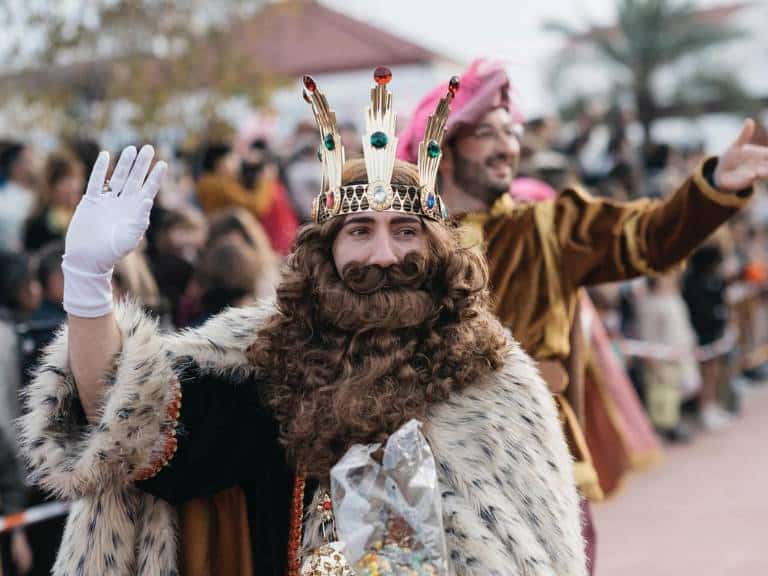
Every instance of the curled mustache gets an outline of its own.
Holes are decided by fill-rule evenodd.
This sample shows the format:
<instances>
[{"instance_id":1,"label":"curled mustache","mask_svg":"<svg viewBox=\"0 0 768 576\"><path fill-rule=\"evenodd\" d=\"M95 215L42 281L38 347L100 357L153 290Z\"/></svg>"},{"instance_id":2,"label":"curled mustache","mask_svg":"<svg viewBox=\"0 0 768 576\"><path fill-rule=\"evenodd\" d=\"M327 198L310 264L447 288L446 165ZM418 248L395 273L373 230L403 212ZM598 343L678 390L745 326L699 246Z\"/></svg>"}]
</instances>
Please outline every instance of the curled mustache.
<instances>
[{"instance_id":1,"label":"curled mustache","mask_svg":"<svg viewBox=\"0 0 768 576\"><path fill-rule=\"evenodd\" d=\"M386 268L375 265L362 265L353 262L343 268L342 277L328 286L318 294L320 316L327 322L344 331L357 331L371 329L394 329L418 326L438 315L438 308L431 294L424 288L433 273L425 256L414 253L407 256L402 262Z\"/></svg>"},{"instance_id":2,"label":"curled mustache","mask_svg":"<svg viewBox=\"0 0 768 576\"><path fill-rule=\"evenodd\" d=\"M416 253L407 254L403 261L387 268L376 265L362 265L356 262L348 263L341 272L342 279L348 288L359 294L367 295L383 289L394 288L419 289L428 279L429 273L427 260L423 255Z\"/></svg>"}]
</instances>

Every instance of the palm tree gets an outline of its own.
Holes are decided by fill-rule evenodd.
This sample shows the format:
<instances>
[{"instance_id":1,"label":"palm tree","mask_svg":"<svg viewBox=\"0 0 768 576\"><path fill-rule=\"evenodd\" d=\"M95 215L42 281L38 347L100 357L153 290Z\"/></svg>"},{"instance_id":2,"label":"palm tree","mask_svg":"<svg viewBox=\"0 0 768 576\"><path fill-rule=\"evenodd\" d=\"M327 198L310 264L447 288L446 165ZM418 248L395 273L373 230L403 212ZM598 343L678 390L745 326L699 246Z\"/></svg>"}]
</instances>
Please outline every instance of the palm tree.
<instances>
[{"instance_id":1,"label":"palm tree","mask_svg":"<svg viewBox=\"0 0 768 576\"><path fill-rule=\"evenodd\" d=\"M694 3L688 0L617 0L617 22L615 26L607 27L588 26L588 32L578 31L559 21L548 22L545 26L547 30L559 32L572 42L589 42L600 56L626 72L637 118L643 129L645 146L650 146L652 125L659 115L657 96L654 91L654 79L659 71L707 49L727 43L739 37L741 31L721 23L717 24L699 19ZM744 105L745 93L732 74L727 74L728 82L721 82L727 75L710 70L706 73L699 73L683 80L674 92L680 104L690 103L690 94L706 94L716 100L724 100L733 105ZM563 58L553 72L553 81L557 83L560 73L570 62Z\"/></svg>"}]
</instances>

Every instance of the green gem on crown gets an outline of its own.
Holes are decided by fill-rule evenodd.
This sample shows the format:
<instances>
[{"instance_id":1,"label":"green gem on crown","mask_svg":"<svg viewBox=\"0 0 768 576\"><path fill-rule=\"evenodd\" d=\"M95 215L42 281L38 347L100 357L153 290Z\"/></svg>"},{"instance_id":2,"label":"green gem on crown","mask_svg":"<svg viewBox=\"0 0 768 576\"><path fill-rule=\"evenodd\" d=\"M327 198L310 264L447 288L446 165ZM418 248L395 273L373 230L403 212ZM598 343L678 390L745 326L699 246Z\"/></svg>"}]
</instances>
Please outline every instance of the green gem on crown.
<instances>
[{"instance_id":1,"label":"green gem on crown","mask_svg":"<svg viewBox=\"0 0 768 576\"><path fill-rule=\"evenodd\" d=\"M370 140L373 147L377 149L381 149L387 146L388 138L384 132L378 131L372 134Z\"/></svg>"},{"instance_id":2,"label":"green gem on crown","mask_svg":"<svg viewBox=\"0 0 768 576\"><path fill-rule=\"evenodd\" d=\"M335 142L334 138L332 134L328 134L324 139L324 145L327 150L332 151L335 149Z\"/></svg>"},{"instance_id":3,"label":"green gem on crown","mask_svg":"<svg viewBox=\"0 0 768 576\"><path fill-rule=\"evenodd\" d=\"M436 158L440 155L441 149L439 143L435 140L430 140L427 146L427 153L430 158Z\"/></svg>"}]
</instances>

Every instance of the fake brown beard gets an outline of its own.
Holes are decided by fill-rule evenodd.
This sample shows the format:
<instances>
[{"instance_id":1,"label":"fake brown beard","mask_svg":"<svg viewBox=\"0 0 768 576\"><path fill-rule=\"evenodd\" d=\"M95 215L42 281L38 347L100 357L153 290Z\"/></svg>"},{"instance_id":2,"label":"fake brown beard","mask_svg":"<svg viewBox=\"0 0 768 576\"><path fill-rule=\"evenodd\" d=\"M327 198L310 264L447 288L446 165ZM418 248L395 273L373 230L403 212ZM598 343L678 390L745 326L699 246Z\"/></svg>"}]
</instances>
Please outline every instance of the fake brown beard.
<instances>
[{"instance_id":1,"label":"fake brown beard","mask_svg":"<svg viewBox=\"0 0 768 576\"><path fill-rule=\"evenodd\" d=\"M322 321L344 332L352 333L371 330L394 330L419 326L438 315L438 308L430 291L429 283L432 273L427 259L422 254L410 253L399 263L386 268L376 265L363 265L354 262L345 266L339 279L323 283L323 289L318 291L318 314Z\"/></svg>"},{"instance_id":2,"label":"fake brown beard","mask_svg":"<svg viewBox=\"0 0 768 576\"><path fill-rule=\"evenodd\" d=\"M411 418L424 419L430 406L477 382L501 365L506 344L501 328L489 312L486 287L487 277L483 262L471 251L459 248L458 235L438 224L427 224L431 245L426 262L411 254L401 264L385 271L354 265L338 273L330 249L335 230L309 225L300 235L294 255L289 260L276 296L278 310L260 330L247 355L264 385L262 395L280 428L280 439L292 463L314 477L327 479L328 472L352 444L381 442Z\"/></svg>"}]
</instances>

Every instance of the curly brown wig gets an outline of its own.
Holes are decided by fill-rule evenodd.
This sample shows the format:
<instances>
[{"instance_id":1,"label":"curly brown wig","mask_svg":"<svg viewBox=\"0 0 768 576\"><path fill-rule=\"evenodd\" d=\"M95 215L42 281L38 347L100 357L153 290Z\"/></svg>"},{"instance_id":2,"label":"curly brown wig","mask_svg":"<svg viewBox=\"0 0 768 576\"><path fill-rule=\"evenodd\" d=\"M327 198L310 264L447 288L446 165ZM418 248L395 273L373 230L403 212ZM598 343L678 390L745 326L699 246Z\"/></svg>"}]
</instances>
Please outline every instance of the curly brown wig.
<instances>
[{"instance_id":1,"label":"curly brown wig","mask_svg":"<svg viewBox=\"0 0 768 576\"><path fill-rule=\"evenodd\" d=\"M338 274L331 251L334 238L344 221L342 216L320 225L310 224L301 229L294 252L288 259L277 294L277 312L262 328L247 354L265 382L265 398L280 426L281 439L293 462L312 476L323 477L352 444L380 442L411 418L424 419L431 404L444 401L453 393L472 385L502 365L506 341L501 327L490 311L487 288L487 267L478 253L460 247L456 229L424 219L430 256L412 254L387 271L353 265ZM413 165L397 163L393 178L394 183L417 185L418 175ZM365 168L360 160L345 165L344 182L350 184L365 181Z\"/></svg>"}]
</instances>

